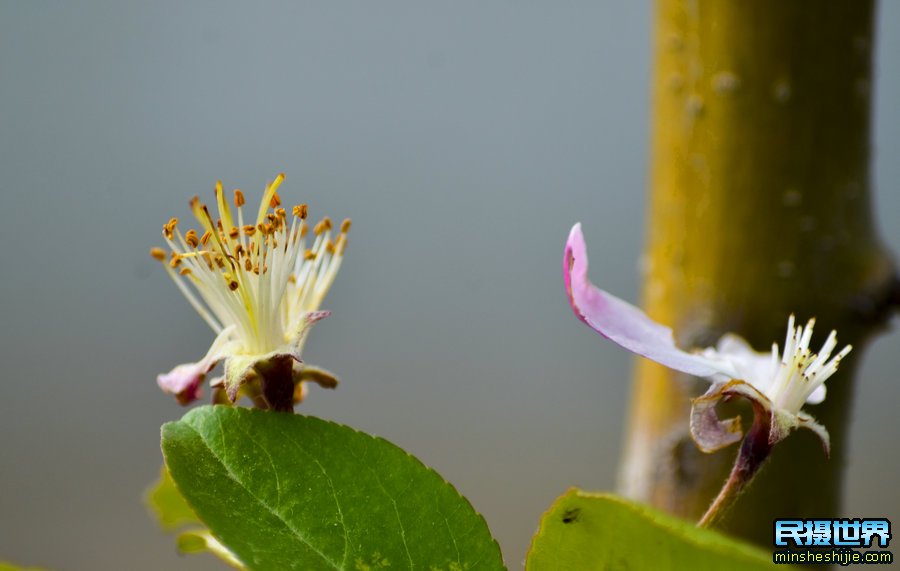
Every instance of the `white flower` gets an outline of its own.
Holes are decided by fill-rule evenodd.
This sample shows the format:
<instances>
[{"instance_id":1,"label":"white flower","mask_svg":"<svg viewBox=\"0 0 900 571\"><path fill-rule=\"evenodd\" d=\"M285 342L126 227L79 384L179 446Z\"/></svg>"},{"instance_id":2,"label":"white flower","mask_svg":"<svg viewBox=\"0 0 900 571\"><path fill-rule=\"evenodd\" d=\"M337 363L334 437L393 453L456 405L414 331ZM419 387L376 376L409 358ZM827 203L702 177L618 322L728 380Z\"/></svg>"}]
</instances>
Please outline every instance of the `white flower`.
<instances>
[{"instance_id":1,"label":"white flower","mask_svg":"<svg viewBox=\"0 0 900 571\"><path fill-rule=\"evenodd\" d=\"M771 353L757 353L739 336L732 334L724 335L715 349L705 349L702 356L734 368L734 375L718 374L712 377L713 383L707 393L693 401L691 420L691 432L699 447L706 452L711 452L738 441L742 436L739 418L720 422L713 408L725 397L740 396L749 399L759 412L768 415L769 428L768 439L771 446L783 439L796 428L806 428L815 432L820 438L827 455L831 446L827 430L801 409L806 404L820 404L826 397L825 381L835 373L841 360L852 350L849 344L832 357L837 344L836 332L832 331L819 352L814 354L809 346L816 319L810 319L804 327L796 326L793 313L789 318L783 353L779 351L777 343L773 343Z\"/></svg>"},{"instance_id":2,"label":"white flower","mask_svg":"<svg viewBox=\"0 0 900 571\"><path fill-rule=\"evenodd\" d=\"M158 377L158 383L164 391L173 394L184 404L197 399L205 376L221 361L225 361L224 376L213 381L214 386L223 386L229 399L234 403L242 389L258 402L273 408L285 409L303 396L305 379L333 388L337 381L328 372L302 365L300 354L310 326L330 313L318 311L342 263L350 221L345 219L334 239L331 220L326 217L314 226L312 243L308 249L306 239L309 230L306 205L294 206L290 216L282 206L277 190L285 178L282 173L266 188L255 217L245 221L243 209L245 201L241 191L234 190L235 216L218 182L215 189L219 218L214 220L206 206L196 196L190 204L201 230L182 233L175 218L163 226L163 236L171 252L156 248L151 250L152 256L163 263L173 280L190 303L217 335L205 357L196 363L183 364Z\"/></svg>"},{"instance_id":3,"label":"white flower","mask_svg":"<svg viewBox=\"0 0 900 571\"><path fill-rule=\"evenodd\" d=\"M777 344L773 344L771 353L757 353L737 334L725 334L715 347L692 353L676 347L671 329L654 321L638 308L594 286L587 276L589 262L580 223L572 228L564 253L564 281L571 306L577 317L601 335L627 349L670 368L711 380L710 389L702 396L694 399L690 424L692 437L703 451L712 452L740 440L743 436L739 418L720 421L714 407L724 398L737 395L749 399L753 405L758 421L767 423L768 444L772 446L798 427L809 428L819 436L827 454L829 450L829 436L827 430L801 409L806 404L818 404L826 398L825 381L835 373L840 362L851 350L849 344L832 357L837 344L836 334L833 330L817 355L809 347L815 320L810 320L805 327L795 327L794 316L790 315L783 353L779 353Z\"/></svg>"}]
</instances>

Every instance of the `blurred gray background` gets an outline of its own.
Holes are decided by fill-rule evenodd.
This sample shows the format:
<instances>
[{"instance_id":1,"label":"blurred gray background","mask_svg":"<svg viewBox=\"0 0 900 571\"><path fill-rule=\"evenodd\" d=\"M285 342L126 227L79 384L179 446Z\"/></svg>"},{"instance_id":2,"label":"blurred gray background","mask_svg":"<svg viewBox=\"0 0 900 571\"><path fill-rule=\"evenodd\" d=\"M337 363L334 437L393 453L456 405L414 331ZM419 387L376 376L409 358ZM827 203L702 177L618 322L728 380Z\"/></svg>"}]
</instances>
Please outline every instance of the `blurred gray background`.
<instances>
[{"instance_id":1,"label":"blurred gray background","mask_svg":"<svg viewBox=\"0 0 900 571\"><path fill-rule=\"evenodd\" d=\"M202 355L214 336L147 253L169 216L188 217L187 199L198 192L208 197L216 178L257 198L264 182L285 170L284 200L310 202L312 214L354 218L348 257L326 304L335 315L315 329L306 350L309 361L336 371L345 382L335 393L314 389L302 410L381 435L409 449L448 478L485 514L513 570L519 567L542 512L570 485L609 490L614 482L628 392L629 354L603 342L571 317L560 276L562 244L573 221L584 221L597 281L630 301L637 298L647 168L650 16L649 2L341 2L244 4L116 1L69 4L6 1L0 5L0 300L2 304L0 434L0 558L59 569L215 569L219 564L207 556L182 558L144 510L140 497L159 469L158 427L184 411L155 387L155 374ZM900 334L882 336L867 355L855 408L846 511L857 516L900 516L898 421ZM875 127L875 183L880 226L895 251L900 251L900 65L900 2L883 2L879 15Z\"/></svg>"}]
</instances>

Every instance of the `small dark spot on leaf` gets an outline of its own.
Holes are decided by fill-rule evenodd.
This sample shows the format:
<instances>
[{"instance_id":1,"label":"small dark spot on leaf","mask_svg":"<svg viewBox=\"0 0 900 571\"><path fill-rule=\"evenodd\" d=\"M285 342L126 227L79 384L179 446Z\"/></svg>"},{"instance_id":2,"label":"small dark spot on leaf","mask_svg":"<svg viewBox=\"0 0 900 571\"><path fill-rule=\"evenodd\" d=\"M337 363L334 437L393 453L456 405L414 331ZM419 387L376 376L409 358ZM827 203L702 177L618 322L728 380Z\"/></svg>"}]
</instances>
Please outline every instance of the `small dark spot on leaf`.
<instances>
[{"instance_id":1,"label":"small dark spot on leaf","mask_svg":"<svg viewBox=\"0 0 900 571\"><path fill-rule=\"evenodd\" d=\"M580 508L570 508L563 513L562 521L564 524L568 524L573 523L578 521L581 512Z\"/></svg>"}]
</instances>

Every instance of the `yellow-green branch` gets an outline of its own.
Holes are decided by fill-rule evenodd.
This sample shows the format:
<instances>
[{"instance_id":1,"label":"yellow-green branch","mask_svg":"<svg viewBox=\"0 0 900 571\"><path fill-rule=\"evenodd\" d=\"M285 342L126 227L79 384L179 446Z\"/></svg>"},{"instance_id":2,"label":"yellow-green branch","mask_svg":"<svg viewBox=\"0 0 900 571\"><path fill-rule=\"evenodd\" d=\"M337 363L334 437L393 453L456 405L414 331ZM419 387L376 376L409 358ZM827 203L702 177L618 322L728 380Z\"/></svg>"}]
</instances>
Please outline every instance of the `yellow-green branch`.
<instances>
[{"instance_id":1,"label":"yellow-green branch","mask_svg":"<svg viewBox=\"0 0 900 571\"><path fill-rule=\"evenodd\" d=\"M841 341L856 348L839 374L830 381L827 402L809 410L831 431L834 455L827 461L812 434L796 433L775 448L770 462L725 523L728 529L768 545L773 517L838 514L854 369L867 339L880 328L898 294L893 265L873 227L869 189L870 112L872 83L873 1L867 0L800 1L796 0L656 0L651 192L644 302L650 316L675 328L682 347L708 346L726 331L737 331L762 351L779 338L790 311L801 319L816 316L823 332L837 328ZM637 367L622 478L623 492L694 520L704 512L727 475L735 451L705 455L696 450L687 433L689 398L700 393L673 372L642 359Z\"/></svg>"}]
</instances>

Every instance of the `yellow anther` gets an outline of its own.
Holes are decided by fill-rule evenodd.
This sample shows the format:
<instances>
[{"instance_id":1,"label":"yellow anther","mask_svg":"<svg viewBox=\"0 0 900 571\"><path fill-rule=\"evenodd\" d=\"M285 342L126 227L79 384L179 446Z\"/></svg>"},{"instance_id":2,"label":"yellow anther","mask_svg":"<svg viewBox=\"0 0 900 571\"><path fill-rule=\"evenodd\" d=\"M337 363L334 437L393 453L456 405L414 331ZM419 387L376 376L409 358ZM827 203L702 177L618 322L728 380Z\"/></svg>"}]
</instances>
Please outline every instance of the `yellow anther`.
<instances>
[{"instance_id":1,"label":"yellow anther","mask_svg":"<svg viewBox=\"0 0 900 571\"><path fill-rule=\"evenodd\" d=\"M283 219L282 220L286 218L286 212L284 208L278 208L276 211L276 215L279 219Z\"/></svg>"},{"instance_id":2,"label":"yellow anther","mask_svg":"<svg viewBox=\"0 0 900 571\"><path fill-rule=\"evenodd\" d=\"M244 233L248 236L252 236L255 234L256 230L255 226L249 225L245 225L242 229Z\"/></svg>"},{"instance_id":3,"label":"yellow anther","mask_svg":"<svg viewBox=\"0 0 900 571\"><path fill-rule=\"evenodd\" d=\"M185 240L192 248L196 248L200 242L196 232L194 229L190 229L185 235Z\"/></svg>"},{"instance_id":4,"label":"yellow anther","mask_svg":"<svg viewBox=\"0 0 900 571\"><path fill-rule=\"evenodd\" d=\"M222 270L225 266L224 258L220 254L216 254L214 258L216 265Z\"/></svg>"},{"instance_id":5,"label":"yellow anther","mask_svg":"<svg viewBox=\"0 0 900 571\"><path fill-rule=\"evenodd\" d=\"M293 215L301 219L306 219L308 214L308 208L307 204L301 204L293 207L292 211Z\"/></svg>"},{"instance_id":6,"label":"yellow anther","mask_svg":"<svg viewBox=\"0 0 900 571\"><path fill-rule=\"evenodd\" d=\"M252 271L253 266L251 261L249 257L245 258L244 266L246 271Z\"/></svg>"},{"instance_id":7,"label":"yellow anther","mask_svg":"<svg viewBox=\"0 0 900 571\"><path fill-rule=\"evenodd\" d=\"M300 238L304 238L307 234L309 229L308 223L307 225L304 221L301 226L300 230L299 235Z\"/></svg>"},{"instance_id":8,"label":"yellow anther","mask_svg":"<svg viewBox=\"0 0 900 571\"><path fill-rule=\"evenodd\" d=\"M150 251L151 256L158 261L163 262L165 261L166 255L164 250L157 247L153 247Z\"/></svg>"},{"instance_id":9,"label":"yellow anther","mask_svg":"<svg viewBox=\"0 0 900 571\"><path fill-rule=\"evenodd\" d=\"M311 249L307 249L304 253L304 259L309 260L313 260L316 258L316 254Z\"/></svg>"},{"instance_id":10,"label":"yellow anther","mask_svg":"<svg viewBox=\"0 0 900 571\"><path fill-rule=\"evenodd\" d=\"M181 263L182 262L181 257L176 254L173 252L170 262L170 267L174 268L178 267Z\"/></svg>"},{"instance_id":11,"label":"yellow anther","mask_svg":"<svg viewBox=\"0 0 900 571\"><path fill-rule=\"evenodd\" d=\"M331 230L332 228L332 220L327 216L322 219L320 223L324 226L325 230Z\"/></svg>"},{"instance_id":12,"label":"yellow anther","mask_svg":"<svg viewBox=\"0 0 900 571\"><path fill-rule=\"evenodd\" d=\"M233 239L235 239L239 236L239 232L238 228L234 227L233 226L229 232L229 237Z\"/></svg>"},{"instance_id":13,"label":"yellow anther","mask_svg":"<svg viewBox=\"0 0 900 571\"><path fill-rule=\"evenodd\" d=\"M348 217L348 219L344 219L341 224L341 228L340 229L342 233L344 233L348 232L351 226L351 221Z\"/></svg>"},{"instance_id":14,"label":"yellow anther","mask_svg":"<svg viewBox=\"0 0 900 571\"><path fill-rule=\"evenodd\" d=\"M334 243L330 240L328 240L325 246L326 250L329 254L334 254L335 252L335 248Z\"/></svg>"},{"instance_id":15,"label":"yellow anther","mask_svg":"<svg viewBox=\"0 0 900 571\"><path fill-rule=\"evenodd\" d=\"M245 198L243 194L239 189L235 189L234 194L234 202L237 208L242 207L245 203Z\"/></svg>"},{"instance_id":16,"label":"yellow anther","mask_svg":"<svg viewBox=\"0 0 900 571\"><path fill-rule=\"evenodd\" d=\"M289 275L288 280L290 283L295 284L297 283L297 279L295 275L293 273Z\"/></svg>"},{"instance_id":17,"label":"yellow anther","mask_svg":"<svg viewBox=\"0 0 900 571\"><path fill-rule=\"evenodd\" d=\"M178 221L177 218L171 218L163 227L163 233L166 238L171 239L174 237L174 230L176 229Z\"/></svg>"},{"instance_id":18,"label":"yellow anther","mask_svg":"<svg viewBox=\"0 0 900 571\"><path fill-rule=\"evenodd\" d=\"M193 271L189 268L185 267L180 270L179 273L184 276L190 275L192 272Z\"/></svg>"},{"instance_id":19,"label":"yellow anther","mask_svg":"<svg viewBox=\"0 0 900 571\"><path fill-rule=\"evenodd\" d=\"M275 208L281 205L281 200L277 192L274 192L270 201L270 207L274 209Z\"/></svg>"},{"instance_id":20,"label":"yellow anther","mask_svg":"<svg viewBox=\"0 0 900 571\"><path fill-rule=\"evenodd\" d=\"M200 244L206 245L210 239L211 238L211 234L208 230L201 236L200 240Z\"/></svg>"}]
</instances>

